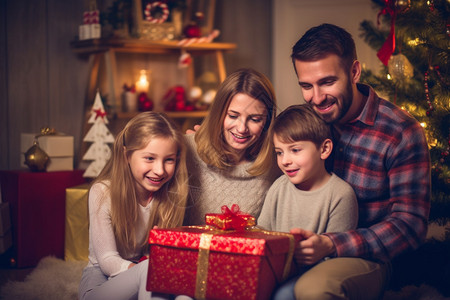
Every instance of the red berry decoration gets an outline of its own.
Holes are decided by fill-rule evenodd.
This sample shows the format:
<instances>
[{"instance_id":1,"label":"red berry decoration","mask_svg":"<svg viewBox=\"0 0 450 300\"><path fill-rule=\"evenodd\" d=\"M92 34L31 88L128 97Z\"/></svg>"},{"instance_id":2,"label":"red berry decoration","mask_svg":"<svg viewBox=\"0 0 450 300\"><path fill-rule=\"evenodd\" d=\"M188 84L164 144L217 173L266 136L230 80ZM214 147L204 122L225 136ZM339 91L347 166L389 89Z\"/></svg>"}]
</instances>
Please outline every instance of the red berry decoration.
<instances>
[{"instance_id":1,"label":"red berry decoration","mask_svg":"<svg viewBox=\"0 0 450 300\"><path fill-rule=\"evenodd\" d=\"M187 25L184 30L184 35L189 38L196 38L201 36L201 29L197 24L193 23Z\"/></svg>"},{"instance_id":2,"label":"red berry decoration","mask_svg":"<svg viewBox=\"0 0 450 300\"><path fill-rule=\"evenodd\" d=\"M139 111L151 111L153 108L153 103L146 93L143 92L139 94L138 99L139 108L138 106Z\"/></svg>"}]
</instances>

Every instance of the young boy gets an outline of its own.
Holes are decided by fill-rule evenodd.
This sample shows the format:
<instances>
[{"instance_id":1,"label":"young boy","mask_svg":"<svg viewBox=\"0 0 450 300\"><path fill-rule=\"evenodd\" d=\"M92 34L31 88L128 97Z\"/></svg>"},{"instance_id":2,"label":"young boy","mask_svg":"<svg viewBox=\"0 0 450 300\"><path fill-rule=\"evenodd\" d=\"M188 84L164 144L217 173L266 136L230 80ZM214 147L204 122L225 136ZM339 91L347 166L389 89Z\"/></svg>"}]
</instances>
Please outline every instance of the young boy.
<instances>
[{"instance_id":1,"label":"young boy","mask_svg":"<svg viewBox=\"0 0 450 300\"><path fill-rule=\"evenodd\" d=\"M330 127L315 113L309 105L295 105L289 107L276 118L270 135L273 141L277 158L277 164L284 174L273 183L268 192L260 215L258 219L258 225L268 230L288 232L295 231L299 228L311 231L320 234L326 232L339 232L355 229L357 225L358 211L356 196L351 186L334 174L327 171L325 167L325 161L331 154L333 147ZM275 299L294 299L294 287L297 277L283 285L275 294ZM310 255L302 253L302 241L296 247L295 260L298 265L309 265Z\"/></svg>"}]
</instances>

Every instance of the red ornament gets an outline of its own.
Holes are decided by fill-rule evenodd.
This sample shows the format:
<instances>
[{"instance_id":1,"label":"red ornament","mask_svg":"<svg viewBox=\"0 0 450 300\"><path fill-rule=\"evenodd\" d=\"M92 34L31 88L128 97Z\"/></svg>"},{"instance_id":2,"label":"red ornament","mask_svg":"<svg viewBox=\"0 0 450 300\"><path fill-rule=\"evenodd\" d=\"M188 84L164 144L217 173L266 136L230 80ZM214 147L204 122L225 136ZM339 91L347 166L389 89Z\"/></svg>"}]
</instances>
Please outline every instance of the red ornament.
<instances>
[{"instance_id":1,"label":"red ornament","mask_svg":"<svg viewBox=\"0 0 450 300\"><path fill-rule=\"evenodd\" d=\"M170 111L186 111L187 104L186 106L187 100L186 95L184 87L180 86L175 86L169 90L163 98L163 103L167 103L165 107L165 110Z\"/></svg>"},{"instance_id":2,"label":"red ornament","mask_svg":"<svg viewBox=\"0 0 450 300\"><path fill-rule=\"evenodd\" d=\"M201 37L201 28L195 23L190 23L185 27L183 32L186 37L190 38L194 38Z\"/></svg>"},{"instance_id":3,"label":"red ornament","mask_svg":"<svg viewBox=\"0 0 450 300\"><path fill-rule=\"evenodd\" d=\"M153 108L153 104L152 100L148 97L146 93L142 92L138 95L138 107L139 111L151 111Z\"/></svg>"}]
</instances>

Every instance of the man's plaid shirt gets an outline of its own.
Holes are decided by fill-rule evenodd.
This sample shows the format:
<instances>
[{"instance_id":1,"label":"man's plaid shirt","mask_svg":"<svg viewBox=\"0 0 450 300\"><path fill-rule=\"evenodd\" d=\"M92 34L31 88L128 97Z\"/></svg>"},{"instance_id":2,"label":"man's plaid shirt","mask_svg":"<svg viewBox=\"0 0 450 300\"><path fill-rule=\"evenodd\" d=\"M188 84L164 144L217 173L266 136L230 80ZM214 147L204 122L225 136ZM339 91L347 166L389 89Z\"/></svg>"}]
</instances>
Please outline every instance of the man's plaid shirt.
<instances>
[{"instance_id":1,"label":"man's plaid shirt","mask_svg":"<svg viewBox=\"0 0 450 300\"><path fill-rule=\"evenodd\" d=\"M368 99L360 115L353 121L339 127L340 135L334 146L334 172L353 187L357 196L359 205L359 222L358 229L348 232L327 234L332 240L336 248L336 255L340 257L344 256L357 257L381 261L387 261L407 250L416 248L425 240L430 204L430 157L426 139L421 125L407 113L390 102L378 97L372 88L358 83L358 88Z\"/></svg>"}]
</instances>

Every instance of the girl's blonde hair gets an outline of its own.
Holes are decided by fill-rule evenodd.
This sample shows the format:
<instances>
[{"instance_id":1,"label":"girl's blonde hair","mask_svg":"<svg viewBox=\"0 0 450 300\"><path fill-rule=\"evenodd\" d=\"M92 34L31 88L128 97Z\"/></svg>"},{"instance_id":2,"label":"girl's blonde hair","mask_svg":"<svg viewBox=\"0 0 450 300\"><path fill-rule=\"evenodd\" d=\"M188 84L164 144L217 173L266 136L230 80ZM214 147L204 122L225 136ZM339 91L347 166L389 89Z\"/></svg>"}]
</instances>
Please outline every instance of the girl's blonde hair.
<instances>
[{"instance_id":1,"label":"girl's blonde hair","mask_svg":"<svg viewBox=\"0 0 450 300\"><path fill-rule=\"evenodd\" d=\"M128 163L128 159L134 151L144 148L151 139L158 138L172 139L176 144L178 149L174 176L158 190L153 195L148 231L156 225L161 228L181 226L184 216L188 191L188 175L186 167L186 149L183 135L175 123L162 113L144 112L130 120L122 131L116 136L111 157L95 181L99 182L110 181L109 187L111 200L111 221L119 253L123 255L140 246L144 251L148 245L148 237L141 246L136 244L135 233L139 222L139 203L137 197L136 184Z\"/></svg>"},{"instance_id":2,"label":"girl's blonde hair","mask_svg":"<svg viewBox=\"0 0 450 300\"><path fill-rule=\"evenodd\" d=\"M214 166L220 169L225 169L234 165L236 161L236 157L234 153L223 137L223 124L231 101L236 94L241 93L249 96L260 101L265 105L267 112L266 122L262 132L258 140L246 150L245 157L249 160L254 162L248 172L255 176L265 173L272 165L273 148L268 137L268 130L272 123L276 115L276 103L275 94L271 83L266 76L252 69L240 69L229 75L219 87L214 101L207 116L196 134L195 139L199 156L206 164Z\"/></svg>"}]
</instances>

